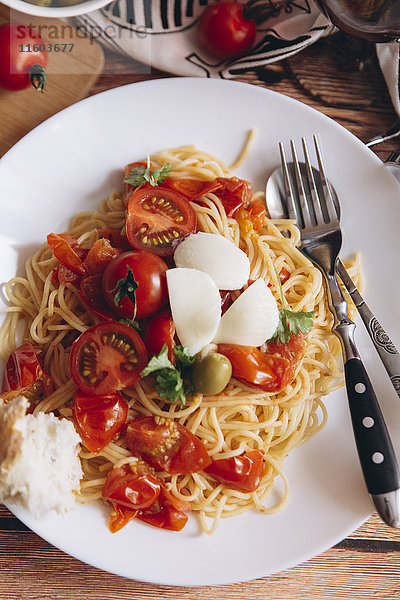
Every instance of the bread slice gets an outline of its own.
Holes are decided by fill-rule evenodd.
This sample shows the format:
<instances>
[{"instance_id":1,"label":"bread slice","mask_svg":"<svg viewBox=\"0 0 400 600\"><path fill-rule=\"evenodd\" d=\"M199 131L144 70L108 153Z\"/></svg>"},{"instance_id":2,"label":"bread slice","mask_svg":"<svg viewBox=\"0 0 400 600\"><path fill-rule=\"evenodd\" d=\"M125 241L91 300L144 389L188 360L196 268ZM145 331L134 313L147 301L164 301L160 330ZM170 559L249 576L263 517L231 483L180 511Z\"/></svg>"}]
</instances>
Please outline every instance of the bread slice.
<instances>
[{"instance_id":1,"label":"bread slice","mask_svg":"<svg viewBox=\"0 0 400 600\"><path fill-rule=\"evenodd\" d=\"M76 494L79 490L82 471L78 455L80 438L76 432L72 422L66 419L58 418L52 414L39 413L35 415L25 413L30 403L24 396L18 396L9 403L0 405L0 502L19 504L26 508L36 517L52 509L59 513L65 513L76 504Z\"/></svg>"}]
</instances>

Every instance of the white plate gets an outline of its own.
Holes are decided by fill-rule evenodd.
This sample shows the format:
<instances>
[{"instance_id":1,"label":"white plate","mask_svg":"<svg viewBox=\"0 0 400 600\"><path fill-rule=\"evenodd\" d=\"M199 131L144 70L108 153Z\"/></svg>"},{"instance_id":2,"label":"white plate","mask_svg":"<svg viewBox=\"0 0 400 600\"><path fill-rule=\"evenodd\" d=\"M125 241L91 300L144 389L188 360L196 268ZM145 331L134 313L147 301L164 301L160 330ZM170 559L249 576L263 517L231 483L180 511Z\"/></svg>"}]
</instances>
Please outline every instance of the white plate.
<instances>
[{"instance_id":1,"label":"white plate","mask_svg":"<svg viewBox=\"0 0 400 600\"><path fill-rule=\"evenodd\" d=\"M377 157L357 139L339 125L313 109L282 95L246 84L216 80L180 78L138 83L99 94L68 108L39 126L10 150L0 162L0 281L6 280L22 267L23 261L50 231L63 231L70 216L79 211L94 207L112 190L120 187L123 164L164 148L191 143L220 157L228 164L234 161L250 129L256 127L258 132L250 154L237 172L260 188L279 161L278 141L319 134L329 176L335 185L342 203L345 256L355 250L362 252L368 302L400 348L400 323L397 317L400 300L400 280L397 275L400 240L398 233L400 218L399 185ZM59 548L83 561L110 572L143 581L173 585L203 585L222 584L253 579L292 567L328 549L358 527L373 511L361 474L351 430L345 392L339 391L327 398L329 416L328 425L321 433L291 454L285 466L291 482L290 502L283 513L270 517L253 512L223 521L213 537L201 534L197 520L192 516L182 533L173 533L155 529L136 521L113 536L107 529L107 510L99 505L83 506L64 518L51 514L37 521L24 511L14 508L13 512L38 534ZM361 325L357 331L357 339L386 416L396 447L400 447L400 403Z\"/></svg>"}]
</instances>

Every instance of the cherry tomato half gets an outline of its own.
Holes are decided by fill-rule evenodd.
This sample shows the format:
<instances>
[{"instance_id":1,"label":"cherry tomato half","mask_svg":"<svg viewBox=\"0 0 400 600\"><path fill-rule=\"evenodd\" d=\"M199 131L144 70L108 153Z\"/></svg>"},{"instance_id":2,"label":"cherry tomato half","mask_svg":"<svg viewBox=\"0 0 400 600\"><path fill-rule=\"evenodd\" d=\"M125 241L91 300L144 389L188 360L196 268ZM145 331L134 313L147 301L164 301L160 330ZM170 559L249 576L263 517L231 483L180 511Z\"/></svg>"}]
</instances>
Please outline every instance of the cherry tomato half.
<instances>
[{"instance_id":1,"label":"cherry tomato half","mask_svg":"<svg viewBox=\"0 0 400 600\"><path fill-rule=\"evenodd\" d=\"M217 178L217 181L221 184L221 188L217 189L214 193L218 196L222 203L228 217L232 217L240 207L247 205L253 194L252 187L250 182L234 177L230 178Z\"/></svg>"},{"instance_id":2,"label":"cherry tomato half","mask_svg":"<svg viewBox=\"0 0 400 600\"><path fill-rule=\"evenodd\" d=\"M215 2L207 6L200 16L197 27L197 33L200 44L214 56L218 58L226 60L237 56L243 54L251 48L254 43L256 34L256 25L254 20L245 19L243 15L243 4L235 1L222 1L220 2Z\"/></svg>"},{"instance_id":3,"label":"cherry tomato half","mask_svg":"<svg viewBox=\"0 0 400 600\"><path fill-rule=\"evenodd\" d=\"M252 450L242 454L242 455L225 459L214 460L209 466L204 469L206 473L210 474L213 478L229 487L239 490L250 492L256 491L260 483L263 473L263 460L264 450Z\"/></svg>"},{"instance_id":4,"label":"cherry tomato half","mask_svg":"<svg viewBox=\"0 0 400 600\"><path fill-rule=\"evenodd\" d=\"M300 333L292 336L286 344L279 342L267 345L266 351L262 352L257 348L249 346L243 346L231 344L218 344L218 351L228 357L232 365L232 375L247 384L254 386L268 392L276 393L285 388L293 378L300 361L304 355L307 342L307 334Z\"/></svg>"},{"instance_id":5,"label":"cherry tomato half","mask_svg":"<svg viewBox=\"0 0 400 600\"><path fill-rule=\"evenodd\" d=\"M189 178L175 178L167 177L163 186L174 190L183 195L191 201L195 200L207 193L214 192L222 186L221 182L216 179L210 181L204 180L200 180Z\"/></svg>"},{"instance_id":6,"label":"cherry tomato half","mask_svg":"<svg viewBox=\"0 0 400 600\"><path fill-rule=\"evenodd\" d=\"M129 422L127 428L127 444L132 453L139 456L155 469L161 469L173 474L181 474L192 473L202 470L212 462L202 442L191 432L185 427L172 419L161 417L140 417Z\"/></svg>"},{"instance_id":7,"label":"cherry tomato half","mask_svg":"<svg viewBox=\"0 0 400 600\"><path fill-rule=\"evenodd\" d=\"M180 531L185 525L188 519L187 515L181 511L189 509L189 503L184 503L175 498L165 487L162 487L158 500L150 509L138 511L137 518L151 525L156 527L173 531Z\"/></svg>"},{"instance_id":8,"label":"cherry tomato half","mask_svg":"<svg viewBox=\"0 0 400 600\"><path fill-rule=\"evenodd\" d=\"M143 461L139 460L137 462L114 468L110 471L107 477L102 490L102 497L121 506L136 510L149 508L156 502L159 496L161 488L160 482L152 475L148 466Z\"/></svg>"},{"instance_id":9,"label":"cherry tomato half","mask_svg":"<svg viewBox=\"0 0 400 600\"><path fill-rule=\"evenodd\" d=\"M10 401L17 395L24 395L31 402L36 403L43 398L47 397L53 391L53 386L51 378L42 368L37 357L36 351L33 345L27 341L12 352L6 362L2 384L2 399L6 402Z\"/></svg>"},{"instance_id":10,"label":"cherry tomato half","mask_svg":"<svg viewBox=\"0 0 400 600\"><path fill-rule=\"evenodd\" d=\"M0 87L9 90L21 90L29 87L32 85L39 90L43 90L45 85L46 77L45 68L47 64L47 46L44 41L36 31L30 27L22 24L5 24L0 27ZM26 49L29 45L29 51Z\"/></svg>"},{"instance_id":11,"label":"cherry tomato half","mask_svg":"<svg viewBox=\"0 0 400 600\"><path fill-rule=\"evenodd\" d=\"M83 262L82 257L79 251L79 246L76 240L67 234L60 234L50 233L47 237L47 243L53 254L63 265L75 273L79 275L85 274L87 270ZM87 255L87 251L85 251L85 256Z\"/></svg>"},{"instance_id":12,"label":"cherry tomato half","mask_svg":"<svg viewBox=\"0 0 400 600\"><path fill-rule=\"evenodd\" d=\"M137 332L131 327L115 321L108 321L91 326L72 343L70 358L70 368L71 376L80 390L89 395L104 396L133 385L140 379L140 373L147 364L147 352L144 344Z\"/></svg>"},{"instance_id":13,"label":"cherry tomato half","mask_svg":"<svg viewBox=\"0 0 400 600\"><path fill-rule=\"evenodd\" d=\"M144 185L135 190L129 198L126 220L126 233L131 246L139 250L148 250L160 256L168 256L172 255L177 244L185 237L194 231L196 227L196 214L189 202L183 195L164 187L155 187Z\"/></svg>"},{"instance_id":14,"label":"cherry tomato half","mask_svg":"<svg viewBox=\"0 0 400 600\"><path fill-rule=\"evenodd\" d=\"M111 442L126 422L129 407L119 392L106 396L87 396L78 390L75 395L73 411L74 417L77 424L79 433L86 447L94 454L96 454Z\"/></svg>"},{"instance_id":15,"label":"cherry tomato half","mask_svg":"<svg viewBox=\"0 0 400 600\"><path fill-rule=\"evenodd\" d=\"M117 248L113 247L109 239L105 238L98 238L90 249L84 261L84 265L86 268L87 272L91 274L102 273L110 261L118 256L120 252Z\"/></svg>"},{"instance_id":16,"label":"cherry tomato half","mask_svg":"<svg viewBox=\"0 0 400 600\"><path fill-rule=\"evenodd\" d=\"M130 319L135 318L139 319L152 315L163 307L168 302L168 292L166 280L167 266L161 258L151 252L141 251L129 251L121 254L107 265L103 275L102 285L105 300L111 309L122 317Z\"/></svg>"}]
</instances>

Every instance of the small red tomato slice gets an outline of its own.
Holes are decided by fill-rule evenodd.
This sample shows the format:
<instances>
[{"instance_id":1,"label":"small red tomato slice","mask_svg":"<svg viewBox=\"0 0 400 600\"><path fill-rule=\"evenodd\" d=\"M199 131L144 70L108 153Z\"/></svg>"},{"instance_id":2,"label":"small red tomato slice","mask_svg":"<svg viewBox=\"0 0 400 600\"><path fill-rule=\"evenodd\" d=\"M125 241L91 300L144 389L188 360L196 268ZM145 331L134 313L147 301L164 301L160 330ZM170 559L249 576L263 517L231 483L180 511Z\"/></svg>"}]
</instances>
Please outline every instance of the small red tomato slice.
<instances>
[{"instance_id":1,"label":"small red tomato slice","mask_svg":"<svg viewBox=\"0 0 400 600\"><path fill-rule=\"evenodd\" d=\"M227 486L241 491L252 492L257 489L261 481L263 473L263 460L264 450L252 450L242 454L242 455L225 459L214 460L209 466L204 469L206 473L210 474L213 478Z\"/></svg>"},{"instance_id":2,"label":"small red tomato slice","mask_svg":"<svg viewBox=\"0 0 400 600\"><path fill-rule=\"evenodd\" d=\"M164 183L162 185L178 192L183 195L191 201L195 200L207 193L213 192L222 187L221 182L216 179L209 181L186 178L181 178L177 179L173 178L166 178Z\"/></svg>"},{"instance_id":3,"label":"small red tomato slice","mask_svg":"<svg viewBox=\"0 0 400 600\"><path fill-rule=\"evenodd\" d=\"M177 244L185 237L196 229L196 214L186 197L172 190L162 187L141 186L134 191L130 197L128 204L126 220L126 233L131 246L139 250L148 250L163 257L172 255Z\"/></svg>"},{"instance_id":4,"label":"small red tomato slice","mask_svg":"<svg viewBox=\"0 0 400 600\"><path fill-rule=\"evenodd\" d=\"M217 178L215 181L220 184L220 187L215 190L214 192L221 201L228 217L233 216L238 209L249 202L253 193L251 184L247 181L233 177L231 178Z\"/></svg>"},{"instance_id":5,"label":"small red tomato slice","mask_svg":"<svg viewBox=\"0 0 400 600\"><path fill-rule=\"evenodd\" d=\"M112 509L109 520L108 525L109 529L111 533L116 533L137 516L139 511L134 509L129 509L125 506L121 506L115 503L112 503Z\"/></svg>"},{"instance_id":6,"label":"small red tomato slice","mask_svg":"<svg viewBox=\"0 0 400 600\"><path fill-rule=\"evenodd\" d=\"M92 326L80 335L72 344L70 358L70 369L71 375L77 386L85 393L89 395L104 396L133 385L140 379L140 373L147 364L147 352L144 344L137 332L132 328L116 321L108 321Z\"/></svg>"},{"instance_id":7,"label":"small red tomato slice","mask_svg":"<svg viewBox=\"0 0 400 600\"><path fill-rule=\"evenodd\" d=\"M129 422L127 428L127 444L132 453L139 456L155 469L161 469L173 474L183 474L192 473L202 470L212 462L202 442L194 434L181 424L169 418L159 417L140 417Z\"/></svg>"},{"instance_id":8,"label":"small red tomato slice","mask_svg":"<svg viewBox=\"0 0 400 600\"><path fill-rule=\"evenodd\" d=\"M185 508L181 508L184 504L178 500L164 487L162 487L158 500L150 509L144 510L140 510L137 515L137 518L153 526L172 531L180 531L185 525L188 519L187 515L182 512L182 510L188 510L190 505L185 502Z\"/></svg>"},{"instance_id":9,"label":"small red tomato slice","mask_svg":"<svg viewBox=\"0 0 400 600\"><path fill-rule=\"evenodd\" d=\"M116 231L109 229L103 229L98 231L99 238L105 238L110 242L111 246L123 252L131 250L131 247L127 239L126 235L122 235L122 234Z\"/></svg>"},{"instance_id":10,"label":"small red tomato slice","mask_svg":"<svg viewBox=\"0 0 400 600\"><path fill-rule=\"evenodd\" d=\"M290 364L288 359L278 356L271 356L263 353L257 348L250 346L244 346L229 344L220 344L217 351L225 355L230 361L232 365L232 375L247 384L254 386L268 392L277 392L283 388L284 376Z\"/></svg>"},{"instance_id":11,"label":"small red tomato slice","mask_svg":"<svg viewBox=\"0 0 400 600\"><path fill-rule=\"evenodd\" d=\"M160 257L150 252L132 250L121 254L107 265L103 273L102 286L104 297L110 309L123 318L132 319L141 319L157 312L168 302L168 292L166 280L167 265Z\"/></svg>"},{"instance_id":12,"label":"small red tomato slice","mask_svg":"<svg viewBox=\"0 0 400 600\"><path fill-rule=\"evenodd\" d=\"M138 460L137 463L125 464L121 467L113 468L109 473L104 484L102 491L102 497L120 506L135 510L150 508L157 500L159 496L161 488L161 483L151 474L150 470L143 461Z\"/></svg>"},{"instance_id":13,"label":"small red tomato slice","mask_svg":"<svg viewBox=\"0 0 400 600\"><path fill-rule=\"evenodd\" d=\"M276 393L285 388L293 378L300 362L304 355L307 344L307 334L300 333L292 336L286 344L279 342L267 345L263 353L257 348L250 346L244 346L229 344L218 344L218 351L228 357L232 365L232 375L245 383L256 387L268 392Z\"/></svg>"},{"instance_id":14,"label":"small red tomato slice","mask_svg":"<svg viewBox=\"0 0 400 600\"><path fill-rule=\"evenodd\" d=\"M121 394L117 393L107 396L88 396L79 391L75 395L73 411L74 417L77 424L79 433L86 447L94 454L96 454L111 442L115 436L122 428L126 421L128 413L128 406Z\"/></svg>"},{"instance_id":15,"label":"small red tomato slice","mask_svg":"<svg viewBox=\"0 0 400 600\"><path fill-rule=\"evenodd\" d=\"M175 363L175 355L173 349L175 345L174 339L175 335L175 325L169 310L163 310L152 318L149 322L144 333L144 340L149 356L158 355L161 351L165 343L168 348L168 357L173 364Z\"/></svg>"},{"instance_id":16,"label":"small red tomato slice","mask_svg":"<svg viewBox=\"0 0 400 600\"><path fill-rule=\"evenodd\" d=\"M53 386L51 378L42 368L39 362L35 348L30 342L26 342L14 350L7 359L3 376L2 387L2 399L6 402L10 401L17 395L23 395L27 397L29 401L36 403L41 399L48 396L53 391Z\"/></svg>"},{"instance_id":17,"label":"small red tomato slice","mask_svg":"<svg viewBox=\"0 0 400 600\"><path fill-rule=\"evenodd\" d=\"M83 275L82 274L86 273L86 269L81 258L76 250L76 246L74 247L71 241L68 240L67 236L51 233L47 237L47 243L53 254L61 263L77 274ZM71 240L70 236L68 236Z\"/></svg>"},{"instance_id":18,"label":"small red tomato slice","mask_svg":"<svg viewBox=\"0 0 400 600\"><path fill-rule=\"evenodd\" d=\"M102 273L107 265L112 259L117 257L120 253L118 249L113 247L108 239L104 238L99 238L90 249L84 261L84 265L87 273L92 274Z\"/></svg>"}]
</instances>

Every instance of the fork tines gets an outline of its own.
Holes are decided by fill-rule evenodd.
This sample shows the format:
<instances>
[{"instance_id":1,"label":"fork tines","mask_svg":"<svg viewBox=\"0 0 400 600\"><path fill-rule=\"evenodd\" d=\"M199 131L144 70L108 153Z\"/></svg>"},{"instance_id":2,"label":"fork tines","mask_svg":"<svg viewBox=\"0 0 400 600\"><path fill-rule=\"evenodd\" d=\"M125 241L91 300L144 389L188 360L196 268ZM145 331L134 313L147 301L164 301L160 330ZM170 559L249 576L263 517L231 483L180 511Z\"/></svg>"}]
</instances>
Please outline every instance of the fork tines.
<instances>
[{"instance_id":1,"label":"fork tines","mask_svg":"<svg viewBox=\"0 0 400 600\"><path fill-rule=\"evenodd\" d=\"M327 179L317 136L314 134L313 138L316 156L318 163L318 170L312 166L306 140L302 137L302 145L304 162L299 161L294 140L290 140L290 145L292 157L292 163L287 161L283 144L279 143L284 183L286 193L288 218L296 220L300 229L308 229L330 223L338 223L338 216L329 183Z\"/></svg>"}]
</instances>

